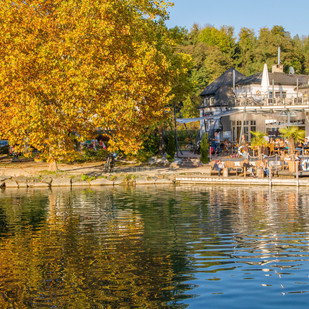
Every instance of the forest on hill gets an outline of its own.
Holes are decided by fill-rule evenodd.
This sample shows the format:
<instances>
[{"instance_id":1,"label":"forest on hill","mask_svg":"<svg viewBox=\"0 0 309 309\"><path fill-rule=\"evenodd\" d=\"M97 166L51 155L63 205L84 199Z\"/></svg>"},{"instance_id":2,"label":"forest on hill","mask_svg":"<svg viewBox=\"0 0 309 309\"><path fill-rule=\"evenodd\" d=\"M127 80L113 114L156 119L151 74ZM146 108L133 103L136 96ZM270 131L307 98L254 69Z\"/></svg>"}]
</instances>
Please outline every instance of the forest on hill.
<instances>
[{"instance_id":1,"label":"forest on hill","mask_svg":"<svg viewBox=\"0 0 309 309\"><path fill-rule=\"evenodd\" d=\"M228 69L232 67L247 76L263 71L264 62L270 67L278 62L278 46L281 50L281 62L284 66L284 72L288 73L290 67L293 67L296 74L309 74L309 36L299 38L298 35L291 37L290 33L281 26L275 26L271 29L265 28L261 28L257 35L254 30L247 28L242 28L236 37L233 27L228 26L224 26L219 29L212 26L201 27L195 23L189 31L185 29L181 29L183 36L183 41L177 48L178 52L191 55L192 59L192 66L189 72L191 82L193 86L192 92L182 103L182 113L183 117L192 117L198 114L196 108L200 103L199 94L212 82Z\"/></svg>"}]
</instances>

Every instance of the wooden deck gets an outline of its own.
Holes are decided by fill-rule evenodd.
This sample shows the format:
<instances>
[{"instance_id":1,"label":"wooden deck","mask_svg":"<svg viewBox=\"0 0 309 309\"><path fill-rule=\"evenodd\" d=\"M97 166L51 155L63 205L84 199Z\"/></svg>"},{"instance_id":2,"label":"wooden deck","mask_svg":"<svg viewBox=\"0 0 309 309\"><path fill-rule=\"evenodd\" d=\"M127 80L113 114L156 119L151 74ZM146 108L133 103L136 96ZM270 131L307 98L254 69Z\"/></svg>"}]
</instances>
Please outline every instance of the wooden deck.
<instances>
[{"instance_id":1,"label":"wooden deck","mask_svg":"<svg viewBox=\"0 0 309 309\"><path fill-rule=\"evenodd\" d=\"M206 184L227 185L244 185L251 186L249 185L278 186L309 186L309 179L283 178L252 178L248 177L244 178L245 177L223 177L199 176L201 177L195 176L188 176L190 177L182 176L177 176L175 179L177 184L202 184L202 183Z\"/></svg>"}]
</instances>

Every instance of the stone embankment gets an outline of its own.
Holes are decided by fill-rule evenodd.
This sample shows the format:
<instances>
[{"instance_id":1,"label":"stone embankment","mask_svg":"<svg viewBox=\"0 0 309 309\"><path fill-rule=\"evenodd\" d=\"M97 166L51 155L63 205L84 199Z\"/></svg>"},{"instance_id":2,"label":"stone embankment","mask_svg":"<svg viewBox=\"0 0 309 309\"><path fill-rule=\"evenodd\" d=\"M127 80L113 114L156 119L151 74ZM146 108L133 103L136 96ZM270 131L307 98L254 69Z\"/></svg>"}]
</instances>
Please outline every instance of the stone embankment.
<instances>
[{"instance_id":1,"label":"stone embankment","mask_svg":"<svg viewBox=\"0 0 309 309\"><path fill-rule=\"evenodd\" d=\"M4 178L0 179L0 186L7 188L23 188L62 187L71 187L106 186L127 185L150 184L174 184L174 177L170 178L161 178L153 177L145 178L129 179L131 178L116 180L111 180L104 178L100 178L84 180L81 178L55 177L46 178L46 177L37 179L33 178L11 177L13 178Z\"/></svg>"},{"instance_id":2,"label":"stone embankment","mask_svg":"<svg viewBox=\"0 0 309 309\"><path fill-rule=\"evenodd\" d=\"M26 161L12 162L9 158L6 161L1 159L0 172L0 186L7 188L25 188L48 187L82 187L130 185L143 185L174 184L177 175L192 175L209 173L209 166L205 165L201 167L199 159L195 159L189 162L185 160L178 159L171 164L164 158L152 158L148 164L143 166L137 165L132 162L117 162L117 166L112 173L105 173L104 168L104 162L97 162L78 164L58 164L59 171L55 172L48 171L49 167L47 163L41 162Z\"/></svg>"},{"instance_id":3,"label":"stone embankment","mask_svg":"<svg viewBox=\"0 0 309 309\"><path fill-rule=\"evenodd\" d=\"M7 188L28 188L47 187L83 187L128 185L151 184L174 184L176 175L180 172L179 167L167 166L138 166L130 164L119 166L111 173L105 173L103 163L90 163L66 165L59 165L59 171L55 172L48 171L48 165L40 162L31 162L25 163L21 162L18 164L10 164L0 166L0 186Z\"/></svg>"},{"instance_id":4,"label":"stone embankment","mask_svg":"<svg viewBox=\"0 0 309 309\"><path fill-rule=\"evenodd\" d=\"M200 162L188 163L175 162L171 164L139 166L128 164L117 165L113 173L105 173L103 164L98 162L94 163L90 163L66 165L59 165L59 172L49 172L47 163L29 162L21 162L18 164L14 164L0 165L0 186L4 188L32 188L73 187L117 186L130 185L168 185L179 184L232 185L244 185L248 186L252 185L277 186L309 186L309 177L296 178L292 176L286 177L262 178L242 177L232 176L226 177L210 176L210 166L198 164Z\"/></svg>"}]
</instances>

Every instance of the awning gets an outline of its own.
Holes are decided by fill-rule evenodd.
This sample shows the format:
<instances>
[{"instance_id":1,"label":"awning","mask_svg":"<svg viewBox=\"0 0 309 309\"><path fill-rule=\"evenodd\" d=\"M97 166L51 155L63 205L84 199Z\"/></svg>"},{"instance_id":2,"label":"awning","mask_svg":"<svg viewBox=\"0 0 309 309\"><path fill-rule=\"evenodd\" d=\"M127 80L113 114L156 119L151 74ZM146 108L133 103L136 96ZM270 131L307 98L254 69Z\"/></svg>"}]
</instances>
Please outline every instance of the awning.
<instances>
[{"instance_id":1,"label":"awning","mask_svg":"<svg viewBox=\"0 0 309 309\"><path fill-rule=\"evenodd\" d=\"M177 122L182 124L189 123L197 121L206 120L218 120L223 117L225 116L229 116L229 115L237 113L241 113L241 111L237 110L230 110L218 114L201 117L193 118L177 118L176 120Z\"/></svg>"},{"instance_id":2,"label":"awning","mask_svg":"<svg viewBox=\"0 0 309 309\"><path fill-rule=\"evenodd\" d=\"M288 126L299 126L303 127L306 125L302 122L289 122L291 123L286 122L282 123L284 122L277 122L275 123L271 123L267 124L266 122L266 127L269 128L284 128Z\"/></svg>"},{"instance_id":3,"label":"awning","mask_svg":"<svg viewBox=\"0 0 309 309\"><path fill-rule=\"evenodd\" d=\"M177 118L176 120L177 122L182 124L194 122L199 121L206 119L208 119L211 117L207 116L209 117L205 117L191 118Z\"/></svg>"}]
</instances>

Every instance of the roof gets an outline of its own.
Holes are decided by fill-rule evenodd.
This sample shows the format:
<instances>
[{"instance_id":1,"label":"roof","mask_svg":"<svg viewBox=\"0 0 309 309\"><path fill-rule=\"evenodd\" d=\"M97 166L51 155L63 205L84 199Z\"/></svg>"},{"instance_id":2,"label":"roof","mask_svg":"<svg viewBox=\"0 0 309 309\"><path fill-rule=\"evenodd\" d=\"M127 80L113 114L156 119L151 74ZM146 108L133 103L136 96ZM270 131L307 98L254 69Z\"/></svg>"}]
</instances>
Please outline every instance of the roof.
<instances>
[{"instance_id":1,"label":"roof","mask_svg":"<svg viewBox=\"0 0 309 309\"><path fill-rule=\"evenodd\" d=\"M204 91L199 96L216 95L219 89L222 95L222 91L224 92L223 88L227 89L227 87L230 88L233 86L233 74L234 68L230 68L219 77L213 82L206 87ZM235 71L235 79L236 83L242 79L246 78L247 77L236 70Z\"/></svg>"},{"instance_id":2,"label":"roof","mask_svg":"<svg viewBox=\"0 0 309 309\"><path fill-rule=\"evenodd\" d=\"M308 84L309 79L309 75L294 74L294 75L277 72L273 73L269 73L269 81L271 86L273 80L275 85L297 86L297 80L298 78L298 83L299 85ZM262 76L262 72L255 74L248 77L237 82L237 85L261 84Z\"/></svg>"}]
</instances>

